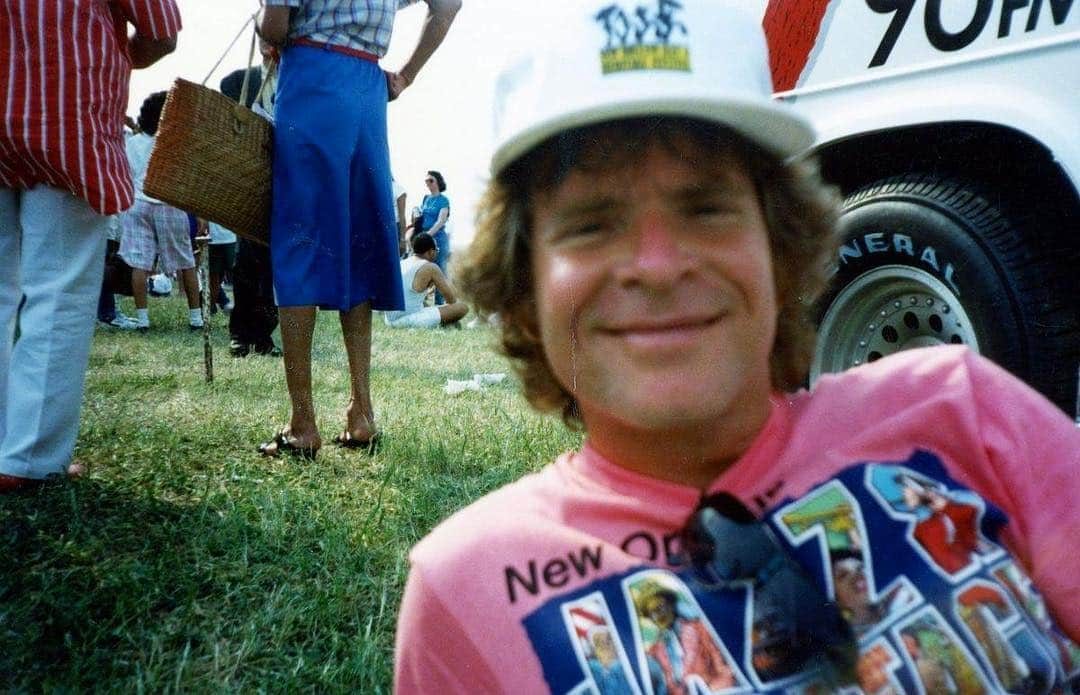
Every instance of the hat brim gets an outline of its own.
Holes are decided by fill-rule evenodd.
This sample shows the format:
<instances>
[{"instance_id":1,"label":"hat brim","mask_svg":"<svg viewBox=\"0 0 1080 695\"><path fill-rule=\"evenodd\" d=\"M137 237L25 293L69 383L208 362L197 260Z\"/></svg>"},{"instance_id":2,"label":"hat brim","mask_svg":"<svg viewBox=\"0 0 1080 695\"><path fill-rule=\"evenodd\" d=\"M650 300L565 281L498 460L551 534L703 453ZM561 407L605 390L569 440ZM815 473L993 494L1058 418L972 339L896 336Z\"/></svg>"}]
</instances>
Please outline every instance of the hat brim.
<instances>
[{"instance_id":1,"label":"hat brim","mask_svg":"<svg viewBox=\"0 0 1080 695\"><path fill-rule=\"evenodd\" d=\"M726 126L780 158L786 160L806 152L814 142L814 131L807 121L783 107L758 101L691 99L658 99L654 98L591 106L563 113L548 120L543 120L516 135L498 148L492 157L491 168L492 175L497 175L512 163L548 138L568 130L620 119L653 116L680 116L699 119Z\"/></svg>"}]
</instances>

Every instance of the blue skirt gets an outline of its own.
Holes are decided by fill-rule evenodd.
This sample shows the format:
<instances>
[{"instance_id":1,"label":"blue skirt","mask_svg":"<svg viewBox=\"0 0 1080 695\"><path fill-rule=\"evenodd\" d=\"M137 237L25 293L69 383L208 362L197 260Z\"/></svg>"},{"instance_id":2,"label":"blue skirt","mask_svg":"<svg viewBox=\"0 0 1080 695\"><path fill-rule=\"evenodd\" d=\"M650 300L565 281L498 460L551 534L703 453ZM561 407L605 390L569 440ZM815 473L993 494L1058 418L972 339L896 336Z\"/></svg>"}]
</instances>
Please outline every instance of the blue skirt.
<instances>
[{"instance_id":1,"label":"blue skirt","mask_svg":"<svg viewBox=\"0 0 1080 695\"><path fill-rule=\"evenodd\" d=\"M275 293L279 307L309 306L346 311L369 300L377 310L400 310L404 308L388 150L386 120L387 90L384 74L376 63L318 48L293 45L282 58L275 110L273 192L270 242Z\"/></svg>"}]
</instances>

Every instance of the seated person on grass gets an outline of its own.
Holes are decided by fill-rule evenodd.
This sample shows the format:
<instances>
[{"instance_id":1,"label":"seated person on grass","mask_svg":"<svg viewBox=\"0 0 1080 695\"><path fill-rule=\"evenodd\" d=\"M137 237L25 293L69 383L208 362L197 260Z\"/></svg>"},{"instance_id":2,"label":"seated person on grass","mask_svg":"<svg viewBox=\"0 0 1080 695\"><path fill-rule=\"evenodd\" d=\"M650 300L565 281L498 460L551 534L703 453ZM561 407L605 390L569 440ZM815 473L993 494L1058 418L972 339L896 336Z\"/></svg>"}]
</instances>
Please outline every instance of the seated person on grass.
<instances>
[{"instance_id":1,"label":"seated person on grass","mask_svg":"<svg viewBox=\"0 0 1080 695\"><path fill-rule=\"evenodd\" d=\"M397 328L432 328L460 321L468 312L467 304L457 300L457 292L435 261L439 251L433 237L424 231L412 237L412 254L401 262L401 270L406 309L402 311L389 311L384 313L384 319L387 325ZM434 289L440 291L448 303L438 306L425 306L425 298Z\"/></svg>"},{"instance_id":2,"label":"seated person on grass","mask_svg":"<svg viewBox=\"0 0 1080 695\"><path fill-rule=\"evenodd\" d=\"M606 41L605 21L625 3L581 0L553 5L563 31L501 77L496 92L498 127L490 180L459 281L480 312L500 314L501 350L514 361L529 403L585 430L584 447L451 515L414 548L397 630L395 684L397 692L705 693L731 687L741 692L838 692L857 679L864 692L922 692L926 671L912 654L940 661L959 692L1000 692L1021 673L1020 692L1050 692L1078 675L1080 633L1080 511L1072 497L1080 471L1080 430L1055 406L1011 375L960 345L909 350L818 381L811 392L802 390L814 341L810 312L837 251L837 199L802 154L814 139L808 123L770 95L766 46L758 20L719 0L668 2L667 32ZM829 558L858 555L868 601L880 601L902 586L906 600L890 602L856 633L838 606ZM898 480L910 477L958 506L975 506L956 529L937 507L910 504ZM594 676L601 656L588 638L600 626L610 631L604 671L621 670L622 679ZM957 539L970 539L955 565L938 562Z\"/></svg>"}]
</instances>

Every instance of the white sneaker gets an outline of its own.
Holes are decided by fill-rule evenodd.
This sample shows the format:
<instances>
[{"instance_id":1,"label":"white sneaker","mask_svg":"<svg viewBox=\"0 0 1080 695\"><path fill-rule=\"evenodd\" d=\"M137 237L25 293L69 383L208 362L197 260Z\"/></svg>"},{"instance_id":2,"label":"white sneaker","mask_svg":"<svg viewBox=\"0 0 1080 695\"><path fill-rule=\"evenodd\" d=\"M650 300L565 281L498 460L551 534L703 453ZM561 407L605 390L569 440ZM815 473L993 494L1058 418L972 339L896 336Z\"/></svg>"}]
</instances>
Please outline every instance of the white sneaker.
<instances>
[{"instance_id":1,"label":"white sneaker","mask_svg":"<svg viewBox=\"0 0 1080 695\"><path fill-rule=\"evenodd\" d=\"M111 321L105 322L101 322L102 324L122 330L134 330L139 326L136 320L118 313Z\"/></svg>"}]
</instances>

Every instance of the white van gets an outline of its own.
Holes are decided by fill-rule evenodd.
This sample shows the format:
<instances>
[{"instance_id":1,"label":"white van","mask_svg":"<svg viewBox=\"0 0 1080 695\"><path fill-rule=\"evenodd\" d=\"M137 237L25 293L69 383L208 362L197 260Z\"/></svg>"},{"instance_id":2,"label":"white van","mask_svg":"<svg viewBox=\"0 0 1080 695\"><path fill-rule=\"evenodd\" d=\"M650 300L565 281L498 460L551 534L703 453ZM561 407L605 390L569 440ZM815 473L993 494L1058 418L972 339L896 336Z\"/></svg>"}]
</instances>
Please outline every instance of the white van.
<instances>
[{"instance_id":1,"label":"white van","mask_svg":"<svg viewBox=\"0 0 1080 695\"><path fill-rule=\"evenodd\" d=\"M1078 412L1077 392L1080 360L1080 7L1071 0L746 0L759 3L769 43L777 96L795 103L815 124L824 174L845 193L844 238L833 282L820 307L820 341L811 376L844 369L911 346L962 342L1018 374L1070 413Z\"/></svg>"}]
</instances>

